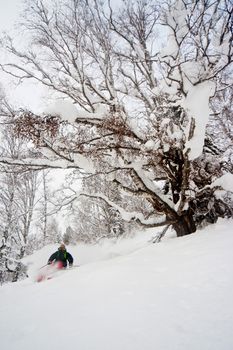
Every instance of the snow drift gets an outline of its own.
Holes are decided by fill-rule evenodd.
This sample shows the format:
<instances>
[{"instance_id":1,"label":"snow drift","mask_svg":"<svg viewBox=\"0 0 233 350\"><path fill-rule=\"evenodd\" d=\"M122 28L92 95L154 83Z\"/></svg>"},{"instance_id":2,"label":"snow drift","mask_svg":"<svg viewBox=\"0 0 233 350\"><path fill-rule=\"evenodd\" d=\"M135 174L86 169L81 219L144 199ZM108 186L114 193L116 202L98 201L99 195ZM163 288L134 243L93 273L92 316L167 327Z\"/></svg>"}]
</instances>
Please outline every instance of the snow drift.
<instances>
[{"instance_id":1,"label":"snow drift","mask_svg":"<svg viewBox=\"0 0 233 350\"><path fill-rule=\"evenodd\" d=\"M233 324L232 300L233 280L233 257L232 252L233 236L230 230L232 221L222 221L192 235L179 238L168 236L161 244L152 244L148 242L148 235L135 237L129 240L112 243L104 243L98 246L72 246L68 249L74 256L80 267L65 271L56 278L40 283L34 283L31 277L22 282L3 286L0 290L0 308L1 318L0 333L2 350L49 350L53 349L60 350L67 348L83 350L158 350L231 350L233 346L232 328ZM31 274L38 263L43 264L55 247L50 246L28 258Z\"/></svg>"}]
</instances>

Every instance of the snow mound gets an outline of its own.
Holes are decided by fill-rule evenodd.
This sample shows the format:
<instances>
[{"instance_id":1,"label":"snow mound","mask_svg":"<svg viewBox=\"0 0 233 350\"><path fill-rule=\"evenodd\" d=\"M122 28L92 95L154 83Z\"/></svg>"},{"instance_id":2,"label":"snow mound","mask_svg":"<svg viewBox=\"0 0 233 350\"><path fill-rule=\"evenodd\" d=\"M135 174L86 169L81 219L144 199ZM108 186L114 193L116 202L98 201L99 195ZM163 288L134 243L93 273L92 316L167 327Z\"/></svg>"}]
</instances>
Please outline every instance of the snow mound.
<instances>
[{"instance_id":1,"label":"snow mound","mask_svg":"<svg viewBox=\"0 0 233 350\"><path fill-rule=\"evenodd\" d=\"M0 325L1 349L6 350L49 350L53 349L62 350L67 347L82 350L152 350L156 349L165 350L231 350L233 346L232 330L233 324L232 300L233 280L233 256L232 252L233 236L230 230L232 221L222 220L216 224L194 234L181 238L167 238L159 244L148 243L148 237L138 236L126 242L109 243L105 242L101 245L85 247L67 247L81 266L72 270L67 270L57 277L46 282L34 283L30 278L22 282L6 285L0 288L0 311L2 321ZM53 252L54 246L50 246L30 257L32 264L37 264L42 256L46 257Z\"/></svg>"}]
</instances>

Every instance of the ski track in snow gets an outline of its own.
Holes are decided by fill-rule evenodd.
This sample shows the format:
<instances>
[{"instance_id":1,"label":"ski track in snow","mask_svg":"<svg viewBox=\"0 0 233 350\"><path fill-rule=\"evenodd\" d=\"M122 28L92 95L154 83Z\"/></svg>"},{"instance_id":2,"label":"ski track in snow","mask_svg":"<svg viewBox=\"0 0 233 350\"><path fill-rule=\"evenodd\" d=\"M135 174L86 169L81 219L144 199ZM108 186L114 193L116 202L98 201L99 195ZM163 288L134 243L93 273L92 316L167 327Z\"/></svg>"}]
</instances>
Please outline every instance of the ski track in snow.
<instances>
[{"instance_id":1,"label":"ski track in snow","mask_svg":"<svg viewBox=\"0 0 233 350\"><path fill-rule=\"evenodd\" d=\"M25 259L29 264L30 278L21 282L6 285L0 288L0 311L1 317L0 328L1 350L63 350L68 347L72 349L89 350L233 350L233 303L232 299L233 283L233 256L232 252L233 236L230 231L233 221L221 220L216 225L212 225L194 234L181 238L176 238L172 235L168 236L159 244L147 243L152 233L138 235L130 239L122 239L115 243L106 241L99 245L68 247L79 267L60 273L52 279L41 283L35 283L33 277L38 267L44 264L57 246L48 246Z\"/></svg>"}]
</instances>

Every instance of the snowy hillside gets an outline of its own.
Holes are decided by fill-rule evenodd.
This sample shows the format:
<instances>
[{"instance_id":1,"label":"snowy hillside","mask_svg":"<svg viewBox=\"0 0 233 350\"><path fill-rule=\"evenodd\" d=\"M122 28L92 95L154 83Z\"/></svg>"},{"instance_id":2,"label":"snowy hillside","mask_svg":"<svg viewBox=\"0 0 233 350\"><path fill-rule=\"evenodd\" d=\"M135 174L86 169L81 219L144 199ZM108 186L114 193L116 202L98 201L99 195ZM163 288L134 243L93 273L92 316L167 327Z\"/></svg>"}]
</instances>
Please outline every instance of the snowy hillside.
<instances>
[{"instance_id":1,"label":"snowy hillside","mask_svg":"<svg viewBox=\"0 0 233 350\"><path fill-rule=\"evenodd\" d=\"M233 256L232 252L233 238L231 231L232 221L219 221L219 223L197 233L181 238L168 237L158 244L148 243L148 235L141 234L129 240L122 240L116 243L104 243L99 246L72 246L68 249L80 266L63 272L55 278L41 283L34 283L33 278L36 269L46 263L48 256L58 247L54 246L47 247L26 259L30 266L30 278L21 282L0 287L0 311L1 317L0 328L1 350L63 350L67 348L77 350L229 350L233 349Z\"/></svg>"}]
</instances>

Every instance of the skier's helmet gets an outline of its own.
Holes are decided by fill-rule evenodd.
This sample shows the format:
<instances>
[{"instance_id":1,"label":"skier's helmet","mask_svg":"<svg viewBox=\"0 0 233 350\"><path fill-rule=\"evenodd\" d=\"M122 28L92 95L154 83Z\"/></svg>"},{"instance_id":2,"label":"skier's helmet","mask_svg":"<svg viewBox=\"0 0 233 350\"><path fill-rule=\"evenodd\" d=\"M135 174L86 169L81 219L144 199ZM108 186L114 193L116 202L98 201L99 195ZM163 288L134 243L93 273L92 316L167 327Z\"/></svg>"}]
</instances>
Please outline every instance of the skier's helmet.
<instances>
[{"instance_id":1,"label":"skier's helmet","mask_svg":"<svg viewBox=\"0 0 233 350\"><path fill-rule=\"evenodd\" d=\"M59 248L59 250L66 250L65 244L63 243L62 243Z\"/></svg>"}]
</instances>

